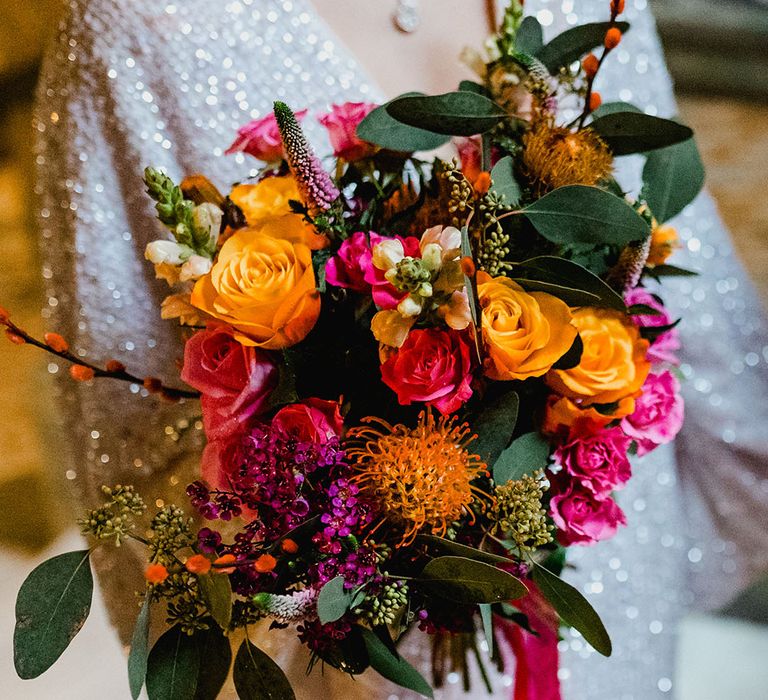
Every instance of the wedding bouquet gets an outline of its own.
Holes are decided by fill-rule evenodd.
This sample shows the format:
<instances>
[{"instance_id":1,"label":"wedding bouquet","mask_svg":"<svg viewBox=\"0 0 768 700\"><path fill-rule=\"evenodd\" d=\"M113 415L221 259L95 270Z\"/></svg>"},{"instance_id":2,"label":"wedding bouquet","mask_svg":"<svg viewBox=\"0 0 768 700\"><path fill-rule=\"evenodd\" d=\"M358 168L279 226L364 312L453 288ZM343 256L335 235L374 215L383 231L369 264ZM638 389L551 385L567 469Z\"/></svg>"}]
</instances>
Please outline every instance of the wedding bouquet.
<instances>
[{"instance_id":1,"label":"wedding bouquet","mask_svg":"<svg viewBox=\"0 0 768 700\"><path fill-rule=\"evenodd\" d=\"M108 376L137 384L171 401L200 399L206 442L199 479L187 487L194 518L175 505L164 506L140 529L146 504L130 485L104 486L104 503L81 519L82 531L97 541L134 539L146 546L148 563L128 665L133 698L145 684L150 698L216 698L231 670L233 631L246 629L231 671L240 698L294 698L294 692L279 666L247 637L253 626L291 627L307 649L308 659L356 675L371 667L385 678L429 697L450 670L468 676L467 657L473 655L487 684L485 663L515 671L517 697L557 697L558 626L573 626L600 654L611 655L610 637L587 599L559 576L570 546L591 545L613 536L627 519L613 495L631 479L630 454L642 455L673 439L684 417L674 356L679 344L673 322L650 285L665 275L691 274L666 263L678 240L666 222L696 196L704 176L690 129L622 103L603 104L594 86L600 68L630 26L620 20L623 0L612 0L608 21L573 28L544 44L541 25L512 1L498 35L480 53L463 54L479 78L446 95L406 94L381 106L348 102L319 117L335 153L330 170L316 157L301 126L310 116L276 101L273 113L242 128L231 149L258 158L265 166L224 196L200 174L176 184L164 173L148 168L144 179L168 235L147 245L146 256L173 289L159 311L186 329L181 389L131 374L115 359L102 366L83 363L55 332L38 341L1 314L11 341L38 345L73 363L70 375L80 382ZM85 622L90 607L92 580L88 550L55 557L34 570L18 593L14 659L20 677L33 678L53 664ZM410 629L432 647L434 676L429 683L398 651L397 641ZM616 157L644 153L643 191L629 198L613 175ZM150 609L163 604L168 627L149 650Z\"/></svg>"}]
</instances>

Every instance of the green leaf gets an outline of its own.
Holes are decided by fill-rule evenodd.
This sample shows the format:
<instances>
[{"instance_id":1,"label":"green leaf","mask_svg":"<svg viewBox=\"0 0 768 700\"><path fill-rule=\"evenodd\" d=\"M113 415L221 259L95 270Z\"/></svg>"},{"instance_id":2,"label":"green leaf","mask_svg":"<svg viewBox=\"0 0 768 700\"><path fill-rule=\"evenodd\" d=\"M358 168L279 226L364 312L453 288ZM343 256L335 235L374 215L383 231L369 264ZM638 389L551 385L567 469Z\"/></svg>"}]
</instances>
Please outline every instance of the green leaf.
<instances>
[{"instance_id":1,"label":"green leaf","mask_svg":"<svg viewBox=\"0 0 768 700\"><path fill-rule=\"evenodd\" d=\"M282 356L282 361L278 366L278 381L277 385L270 394L267 402L266 411L299 401L296 386L296 379L295 358L294 351L288 349L283 351Z\"/></svg>"},{"instance_id":2,"label":"green leaf","mask_svg":"<svg viewBox=\"0 0 768 700\"><path fill-rule=\"evenodd\" d=\"M22 584L17 597L15 610L16 620L14 635L14 662L17 674L23 679L36 678L53 665L83 626L90 610L93 588L93 581L89 561L90 551L84 550L58 555L44 562L34 569Z\"/></svg>"},{"instance_id":3,"label":"green leaf","mask_svg":"<svg viewBox=\"0 0 768 700\"><path fill-rule=\"evenodd\" d=\"M634 304L629 307L627 311L628 315L662 315L663 312L657 308L644 304Z\"/></svg>"},{"instance_id":4,"label":"green leaf","mask_svg":"<svg viewBox=\"0 0 768 700\"><path fill-rule=\"evenodd\" d=\"M450 140L447 136L404 124L390 116L387 110L387 104L378 107L369 113L357 127L357 134L359 138L390 150L407 153L432 150L441 146ZM409 95L417 95L421 93L405 93Z\"/></svg>"},{"instance_id":5,"label":"green leaf","mask_svg":"<svg viewBox=\"0 0 768 700\"><path fill-rule=\"evenodd\" d=\"M344 585L345 579L340 575L327 582L320 591L317 602L318 616L322 624L338 620L351 608L362 602L359 591L346 589Z\"/></svg>"},{"instance_id":6,"label":"green leaf","mask_svg":"<svg viewBox=\"0 0 768 700\"><path fill-rule=\"evenodd\" d=\"M493 633L492 608L490 604L483 603L478 605L480 612L481 618L488 648L489 656L493 657Z\"/></svg>"},{"instance_id":7,"label":"green leaf","mask_svg":"<svg viewBox=\"0 0 768 700\"><path fill-rule=\"evenodd\" d=\"M662 264L646 270L647 274L655 278L667 276L679 277L698 276L698 272L689 270L672 265L666 264Z\"/></svg>"},{"instance_id":8,"label":"green leaf","mask_svg":"<svg viewBox=\"0 0 768 700\"><path fill-rule=\"evenodd\" d=\"M579 185L571 185L554 190L525 208L523 212L542 236L554 243L564 245L583 243L622 246L630 242L644 239L651 232L648 223L624 200L599 188Z\"/></svg>"},{"instance_id":9,"label":"green leaf","mask_svg":"<svg viewBox=\"0 0 768 700\"><path fill-rule=\"evenodd\" d=\"M295 694L285 674L273 660L256 646L246 639L241 645L236 656L234 665L233 676L235 686L239 700L295 700Z\"/></svg>"},{"instance_id":10,"label":"green leaf","mask_svg":"<svg viewBox=\"0 0 768 700\"><path fill-rule=\"evenodd\" d=\"M148 594L144 600L133 633L128 661L128 668L129 686L132 698L136 700L140 694L146 678L149 649L149 630L151 598Z\"/></svg>"},{"instance_id":11,"label":"green leaf","mask_svg":"<svg viewBox=\"0 0 768 700\"><path fill-rule=\"evenodd\" d=\"M211 572L197 577L201 595L211 615L217 624L225 631L229 629L232 615L232 592L231 583L228 575Z\"/></svg>"},{"instance_id":12,"label":"green leaf","mask_svg":"<svg viewBox=\"0 0 768 700\"><path fill-rule=\"evenodd\" d=\"M490 173L492 182L491 189L498 195L504 198L505 203L511 206L517 206L522 195L522 191L514 175L514 159L510 156L505 156L496 163Z\"/></svg>"},{"instance_id":13,"label":"green leaf","mask_svg":"<svg viewBox=\"0 0 768 700\"><path fill-rule=\"evenodd\" d=\"M535 17L531 16L527 16L523 20L515 36L515 50L520 52L529 54L533 56L537 56L543 46L543 30L541 25Z\"/></svg>"},{"instance_id":14,"label":"green leaf","mask_svg":"<svg viewBox=\"0 0 768 700\"><path fill-rule=\"evenodd\" d=\"M216 700L228 676L232 658L230 642L221 629L214 624L210 624L209 629L196 632L194 638L197 648L200 663L194 700Z\"/></svg>"},{"instance_id":15,"label":"green leaf","mask_svg":"<svg viewBox=\"0 0 768 700\"><path fill-rule=\"evenodd\" d=\"M612 644L607 632L599 616L586 599L578 590L540 565L535 565L533 572L533 579L545 597L553 606L563 621L568 625L579 631L588 643L597 651L605 656L610 656L612 651Z\"/></svg>"},{"instance_id":16,"label":"green leaf","mask_svg":"<svg viewBox=\"0 0 768 700\"><path fill-rule=\"evenodd\" d=\"M591 122L587 127L598 134L616 156L645 152L679 143L691 139L693 131L688 127L673 121L641 113L628 111L609 114L598 118Z\"/></svg>"},{"instance_id":17,"label":"green leaf","mask_svg":"<svg viewBox=\"0 0 768 700\"><path fill-rule=\"evenodd\" d=\"M389 648L370 630L362 627L360 629L370 661L370 666L386 679L402 687L416 692L429 698L434 698L434 693L430 685L412 665L398 655L393 655Z\"/></svg>"},{"instance_id":18,"label":"green leaf","mask_svg":"<svg viewBox=\"0 0 768 700\"><path fill-rule=\"evenodd\" d=\"M482 95L486 97L490 97L489 91L482 85L473 81L467 80L461 80L458 87L459 91L464 91L473 92Z\"/></svg>"},{"instance_id":19,"label":"green leaf","mask_svg":"<svg viewBox=\"0 0 768 700\"><path fill-rule=\"evenodd\" d=\"M593 120L606 115L623 112L631 112L640 113L643 111L633 104L617 101L604 103L597 109L593 111L591 115Z\"/></svg>"},{"instance_id":20,"label":"green leaf","mask_svg":"<svg viewBox=\"0 0 768 700\"><path fill-rule=\"evenodd\" d=\"M575 368L580 364L584 349L584 345L582 339L577 333L571 346L567 352L559 358L552 368L559 370L567 370Z\"/></svg>"},{"instance_id":21,"label":"green leaf","mask_svg":"<svg viewBox=\"0 0 768 700\"><path fill-rule=\"evenodd\" d=\"M551 445L536 432L526 433L515 439L507 449L502 452L499 458L493 466L493 477L495 482L500 485L505 484L511 480L519 480L522 476L547 468Z\"/></svg>"},{"instance_id":22,"label":"green leaf","mask_svg":"<svg viewBox=\"0 0 768 700\"><path fill-rule=\"evenodd\" d=\"M626 22L618 22L614 24L606 22L584 24L568 30L555 37L538 51L536 55L544 64L552 74L556 74L560 68L565 67L578 60L594 48L603 44L606 32L612 25L617 27L625 34L630 25Z\"/></svg>"},{"instance_id":23,"label":"green leaf","mask_svg":"<svg viewBox=\"0 0 768 700\"><path fill-rule=\"evenodd\" d=\"M146 679L147 693L150 700L189 700L194 697L200 665L200 658L194 638L182 631L180 625L175 625L160 637L149 654Z\"/></svg>"},{"instance_id":24,"label":"green leaf","mask_svg":"<svg viewBox=\"0 0 768 700\"><path fill-rule=\"evenodd\" d=\"M658 222L663 223L677 215L696 197L703 187L705 176L704 167L694 138L687 141L649 153L643 172L643 186L640 198L645 199Z\"/></svg>"},{"instance_id":25,"label":"green leaf","mask_svg":"<svg viewBox=\"0 0 768 700\"><path fill-rule=\"evenodd\" d=\"M515 267L513 278L525 288L531 291L536 291L535 282L547 282L558 286L564 291L552 290L539 286L538 291L548 291L572 306L593 306L604 307L626 312L626 306L622 297L599 277L583 266L571 260L554 256L539 256L524 261ZM522 279L516 279L519 273Z\"/></svg>"},{"instance_id":26,"label":"green leaf","mask_svg":"<svg viewBox=\"0 0 768 700\"><path fill-rule=\"evenodd\" d=\"M433 96L405 96L397 98L385 106L390 116L407 125L417 127L441 134L461 136L470 136L483 133L489 130L508 117L504 109L483 95L467 91L459 91Z\"/></svg>"},{"instance_id":27,"label":"green leaf","mask_svg":"<svg viewBox=\"0 0 768 700\"><path fill-rule=\"evenodd\" d=\"M471 450L478 454L487 465L492 465L501 453L510 443L517 420L519 405L519 396L513 391L509 391L484 404L482 412L478 414L472 424L479 437L472 443Z\"/></svg>"},{"instance_id":28,"label":"green leaf","mask_svg":"<svg viewBox=\"0 0 768 700\"><path fill-rule=\"evenodd\" d=\"M523 583L513 575L491 565L464 557L444 556L429 561L420 575L420 585L426 588L435 595L454 602L465 604L492 603L516 599L527 593L527 589Z\"/></svg>"},{"instance_id":29,"label":"green leaf","mask_svg":"<svg viewBox=\"0 0 768 700\"><path fill-rule=\"evenodd\" d=\"M500 563L509 563L510 559L504 556L495 554L481 550L447 539L432 535L419 535L416 540L430 544L443 551L450 554L491 564Z\"/></svg>"}]
</instances>

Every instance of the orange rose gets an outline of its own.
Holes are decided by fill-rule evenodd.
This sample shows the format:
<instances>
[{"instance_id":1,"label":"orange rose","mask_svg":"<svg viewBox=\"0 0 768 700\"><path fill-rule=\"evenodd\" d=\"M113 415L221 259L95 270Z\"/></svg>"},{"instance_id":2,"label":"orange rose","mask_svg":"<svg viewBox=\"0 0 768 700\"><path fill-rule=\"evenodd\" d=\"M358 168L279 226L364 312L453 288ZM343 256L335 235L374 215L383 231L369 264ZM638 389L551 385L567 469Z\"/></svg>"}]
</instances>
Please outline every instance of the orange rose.
<instances>
[{"instance_id":1,"label":"orange rose","mask_svg":"<svg viewBox=\"0 0 768 700\"><path fill-rule=\"evenodd\" d=\"M634 397L626 397L621 400L616 408L610 414L602 413L590 406L581 407L568 398L552 394L548 398L545 408L541 431L546 434L556 434L564 428L570 428L576 424L599 427L605 427L614 420L634 413L635 401Z\"/></svg>"},{"instance_id":2,"label":"orange rose","mask_svg":"<svg viewBox=\"0 0 768 700\"><path fill-rule=\"evenodd\" d=\"M262 235L258 229L246 228L237 231L224 244L210 273L196 282L190 303L208 314L229 324L239 331L235 336L242 344L270 349L280 349L291 346L303 340L316 323L320 310L320 297L317 291L311 252L307 246Z\"/></svg>"},{"instance_id":3,"label":"orange rose","mask_svg":"<svg viewBox=\"0 0 768 700\"><path fill-rule=\"evenodd\" d=\"M488 355L485 364L485 374L494 380L521 380L544 375L570 348L577 334L576 328L571 324L571 311L565 303L552 295L541 292L527 293L515 282L505 277L491 278L485 271L477 274L479 301L482 309L481 318L482 334Z\"/></svg>"},{"instance_id":4,"label":"orange rose","mask_svg":"<svg viewBox=\"0 0 768 700\"><path fill-rule=\"evenodd\" d=\"M572 399L580 399L583 405L613 403L635 395L641 388L650 370L650 364L645 357L649 343L642 339L637 328L626 315L618 311L587 307L574 310L573 319L583 342L584 348L579 366L568 370L552 370L547 376L547 383L557 392Z\"/></svg>"},{"instance_id":5,"label":"orange rose","mask_svg":"<svg viewBox=\"0 0 768 700\"><path fill-rule=\"evenodd\" d=\"M292 212L289 200L302 201L295 182L291 175L282 176L268 177L255 184L241 184L233 188L230 198L243 212L249 226L259 228L265 235L307 245L312 250L322 249L330 245L327 237L319 234L301 215Z\"/></svg>"}]
</instances>

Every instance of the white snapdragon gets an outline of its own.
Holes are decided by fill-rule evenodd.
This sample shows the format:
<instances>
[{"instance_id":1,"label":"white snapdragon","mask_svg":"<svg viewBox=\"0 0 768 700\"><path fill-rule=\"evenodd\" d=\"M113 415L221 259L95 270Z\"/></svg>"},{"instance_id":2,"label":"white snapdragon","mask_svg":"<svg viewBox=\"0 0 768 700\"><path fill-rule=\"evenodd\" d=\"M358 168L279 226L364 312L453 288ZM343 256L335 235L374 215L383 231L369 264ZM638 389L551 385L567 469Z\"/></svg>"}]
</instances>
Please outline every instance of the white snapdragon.
<instances>
[{"instance_id":1,"label":"white snapdragon","mask_svg":"<svg viewBox=\"0 0 768 700\"><path fill-rule=\"evenodd\" d=\"M155 240L146 245L145 252L145 258L154 264L160 264L181 265L188 256L190 249L174 241L164 240Z\"/></svg>"},{"instance_id":2,"label":"white snapdragon","mask_svg":"<svg viewBox=\"0 0 768 700\"><path fill-rule=\"evenodd\" d=\"M192 255L181 267L179 281L186 281L195 280L207 274L212 269L212 260L208 257L197 255Z\"/></svg>"},{"instance_id":3,"label":"white snapdragon","mask_svg":"<svg viewBox=\"0 0 768 700\"><path fill-rule=\"evenodd\" d=\"M218 239L223 217L223 213L219 206L212 203L206 202L195 207L193 211L193 219L196 228L207 232L214 246Z\"/></svg>"}]
</instances>

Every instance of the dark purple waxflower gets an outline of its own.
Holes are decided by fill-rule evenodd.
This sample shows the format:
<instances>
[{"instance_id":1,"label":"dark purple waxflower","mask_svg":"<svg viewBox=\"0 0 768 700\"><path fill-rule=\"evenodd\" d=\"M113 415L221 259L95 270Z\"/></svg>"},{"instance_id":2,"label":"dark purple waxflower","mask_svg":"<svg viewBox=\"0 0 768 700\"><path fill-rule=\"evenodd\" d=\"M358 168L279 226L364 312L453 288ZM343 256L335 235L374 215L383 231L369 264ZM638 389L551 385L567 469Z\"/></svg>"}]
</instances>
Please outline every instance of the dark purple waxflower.
<instances>
[{"instance_id":1,"label":"dark purple waxflower","mask_svg":"<svg viewBox=\"0 0 768 700\"><path fill-rule=\"evenodd\" d=\"M220 533L211 529L206 527L201 529L198 533L198 549L204 553L215 553L222 542L222 537Z\"/></svg>"}]
</instances>

